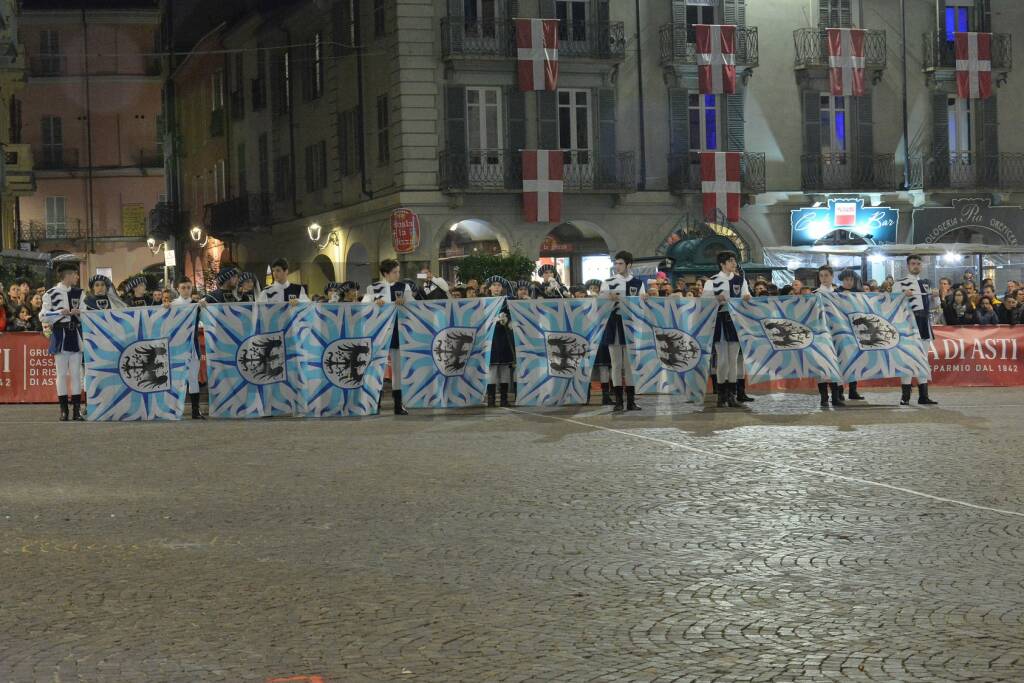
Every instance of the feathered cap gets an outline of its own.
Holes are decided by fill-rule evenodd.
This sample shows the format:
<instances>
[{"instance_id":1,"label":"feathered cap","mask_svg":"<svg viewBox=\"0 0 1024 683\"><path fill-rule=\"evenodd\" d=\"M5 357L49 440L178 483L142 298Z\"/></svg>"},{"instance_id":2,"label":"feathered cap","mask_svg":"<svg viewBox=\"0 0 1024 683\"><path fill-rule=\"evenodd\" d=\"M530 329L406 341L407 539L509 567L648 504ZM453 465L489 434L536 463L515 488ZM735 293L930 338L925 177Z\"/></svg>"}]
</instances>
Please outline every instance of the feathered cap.
<instances>
[{"instance_id":1,"label":"feathered cap","mask_svg":"<svg viewBox=\"0 0 1024 683\"><path fill-rule=\"evenodd\" d=\"M512 294L514 290L512 285L505 277L494 275L486 279L483 284L488 287L492 284L496 282L502 285L503 288L506 295Z\"/></svg>"},{"instance_id":2,"label":"feathered cap","mask_svg":"<svg viewBox=\"0 0 1024 683\"><path fill-rule=\"evenodd\" d=\"M218 287L222 286L229 281L232 277L239 276L239 272L236 268L230 267L229 268L223 269L217 274L215 280Z\"/></svg>"},{"instance_id":3,"label":"feathered cap","mask_svg":"<svg viewBox=\"0 0 1024 683\"><path fill-rule=\"evenodd\" d=\"M358 291L360 287L358 283L354 281L346 281L341 284L341 291L344 292L354 291Z\"/></svg>"},{"instance_id":4,"label":"feathered cap","mask_svg":"<svg viewBox=\"0 0 1024 683\"><path fill-rule=\"evenodd\" d=\"M592 279L585 282L585 287L588 289L595 287L600 288L602 285L602 281L598 279Z\"/></svg>"},{"instance_id":5,"label":"feathered cap","mask_svg":"<svg viewBox=\"0 0 1024 683\"><path fill-rule=\"evenodd\" d=\"M89 278L88 283L90 291L96 282L102 282L107 286L108 291L113 289L113 284L111 280L104 275L97 274Z\"/></svg>"},{"instance_id":6,"label":"feathered cap","mask_svg":"<svg viewBox=\"0 0 1024 683\"><path fill-rule=\"evenodd\" d=\"M557 277L557 270L554 265L550 264L544 264L537 269L537 273L542 277L547 273L554 273Z\"/></svg>"},{"instance_id":7,"label":"feathered cap","mask_svg":"<svg viewBox=\"0 0 1024 683\"><path fill-rule=\"evenodd\" d=\"M249 282L258 283L256 276L250 272L240 272L238 275L240 284L244 282Z\"/></svg>"},{"instance_id":8,"label":"feathered cap","mask_svg":"<svg viewBox=\"0 0 1024 683\"><path fill-rule=\"evenodd\" d=\"M332 292L338 292L340 295L346 291L345 284L347 283L335 282L329 282L324 289L324 294L328 295Z\"/></svg>"}]
</instances>

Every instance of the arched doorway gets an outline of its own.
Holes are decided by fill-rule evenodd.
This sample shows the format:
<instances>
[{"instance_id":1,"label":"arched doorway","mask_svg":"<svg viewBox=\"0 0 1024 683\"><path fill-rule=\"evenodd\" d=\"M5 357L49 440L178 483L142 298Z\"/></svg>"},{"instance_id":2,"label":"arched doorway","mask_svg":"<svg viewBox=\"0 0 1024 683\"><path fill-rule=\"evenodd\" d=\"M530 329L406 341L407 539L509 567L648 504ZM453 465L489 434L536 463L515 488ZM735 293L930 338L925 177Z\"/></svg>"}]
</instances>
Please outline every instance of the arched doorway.
<instances>
[{"instance_id":1,"label":"arched doorway","mask_svg":"<svg viewBox=\"0 0 1024 683\"><path fill-rule=\"evenodd\" d=\"M554 265L563 284L581 284L593 279L604 279L610 276L612 265L612 260L606 241L594 228L585 224L570 222L557 225L547 236L541 246L537 266Z\"/></svg>"},{"instance_id":2,"label":"arched doorway","mask_svg":"<svg viewBox=\"0 0 1024 683\"><path fill-rule=\"evenodd\" d=\"M449 281L457 281L457 271L460 261L470 255L501 254L502 248L497 231L491 223L480 219L470 218L453 223L442 237L438 252L439 268L437 275Z\"/></svg>"},{"instance_id":3,"label":"arched doorway","mask_svg":"<svg viewBox=\"0 0 1024 683\"><path fill-rule=\"evenodd\" d=\"M310 281L307 286L307 290L310 295L319 294L323 292L328 282L332 282L336 279L336 275L334 263L325 254L318 254L313 260L313 267L311 270Z\"/></svg>"},{"instance_id":4,"label":"arched doorway","mask_svg":"<svg viewBox=\"0 0 1024 683\"><path fill-rule=\"evenodd\" d=\"M374 276L373 271L369 262L369 257L367 248L359 242L351 245L347 252L346 267L346 280L354 281L359 284L361 288L366 288L371 282Z\"/></svg>"}]
</instances>

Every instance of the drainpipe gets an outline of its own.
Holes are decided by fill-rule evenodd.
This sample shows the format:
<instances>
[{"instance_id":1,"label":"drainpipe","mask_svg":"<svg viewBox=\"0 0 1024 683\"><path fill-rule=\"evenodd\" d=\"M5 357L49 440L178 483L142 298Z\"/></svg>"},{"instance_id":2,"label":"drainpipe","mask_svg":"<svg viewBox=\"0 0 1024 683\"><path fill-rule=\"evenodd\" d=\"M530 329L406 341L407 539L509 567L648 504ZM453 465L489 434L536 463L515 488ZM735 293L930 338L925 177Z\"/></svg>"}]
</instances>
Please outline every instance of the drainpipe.
<instances>
[{"instance_id":1,"label":"drainpipe","mask_svg":"<svg viewBox=\"0 0 1024 683\"><path fill-rule=\"evenodd\" d=\"M81 10L81 20L83 32L83 61L86 115L87 151L87 189L88 203L87 214L89 242L89 253L95 254L95 238L93 221L94 215L93 155L92 136L91 103L89 64L88 53L88 32L86 12L83 6Z\"/></svg>"},{"instance_id":2,"label":"drainpipe","mask_svg":"<svg viewBox=\"0 0 1024 683\"><path fill-rule=\"evenodd\" d=\"M286 44L286 50L288 70L288 90L287 95L289 104L288 111L288 125L290 156L290 170L292 178L292 194L293 216L299 217L297 194L295 148L294 125L294 117L295 101L293 95L292 83L294 76L294 67L292 63L291 38L289 29L284 29Z\"/></svg>"},{"instance_id":3,"label":"drainpipe","mask_svg":"<svg viewBox=\"0 0 1024 683\"><path fill-rule=\"evenodd\" d=\"M639 125L638 129L639 135L640 170L639 185L640 190L646 190L646 147L645 124L645 110L642 59L642 52L640 36L640 0L635 0L636 44L638 99Z\"/></svg>"},{"instance_id":4,"label":"drainpipe","mask_svg":"<svg viewBox=\"0 0 1024 683\"><path fill-rule=\"evenodd\" d=\"M354 37L356 45L357 73L357 146L360 159L361 190L364 197L372 199L374 194L369 188L368 184L364 134L365 128L363 73L364 65L362 39L362 31L361 4L359 0L355 0L353 9L354 19Z\"/></svg>"},{"instance_id":5,"label":"drainpipe","mask_svg":"<svg viewBox=\"0 0 1024 683\"><path fill-rule=\"evenodd\" d=\"M902 120L904 147L904 190L909 190L911 184L910 173L909 138L908 105L907 49L906 32L906 11L905 0L900 0L902 56L901 66L902 72Z\"/></svg>"}]
</instances>

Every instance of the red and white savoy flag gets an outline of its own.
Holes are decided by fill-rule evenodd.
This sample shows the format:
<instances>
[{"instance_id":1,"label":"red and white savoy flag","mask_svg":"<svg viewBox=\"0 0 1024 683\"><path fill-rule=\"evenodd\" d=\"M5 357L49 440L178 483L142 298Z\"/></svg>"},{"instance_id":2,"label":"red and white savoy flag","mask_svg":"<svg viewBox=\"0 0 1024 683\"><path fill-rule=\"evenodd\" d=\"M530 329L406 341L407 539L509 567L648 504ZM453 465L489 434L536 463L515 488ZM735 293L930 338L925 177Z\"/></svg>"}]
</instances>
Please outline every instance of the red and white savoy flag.
<instances>
[{"instance_id":1,"label":"red and white savoy flag","mask_svg":"<svg viewBox=\"0 0 1024 683\"><path fill-rule=\"evenodd\" d=\"M532 223L543 222L561 222L563 185L563 152L558 150L524 150L522 154L523 178L523 203L525 220Z\"/></svg>"},{"instance_id":2,"label":"red and white savoy flag","mask_svg":"<svg viewBox=\"0 0 1024 683\"><path fill-rule=\"evenodd\" d=\"M957 32L954 34L955 48L957 90L959 98L986 99L992 96L991 33Z\"/></svg>"},{"instance_id":3,"label":"red and white savoy flag","mask_svg":"<svg viewBox=\"0 0 1024 683\"><path fill-rule=\"evenodd\" d=\"M716 25L696 24L696 48L700 94L734 94L736 89L735 43L736 25Z\"/></svg>"},{"instance_id":4,"label":"red and white savoy flag","mask_svg":"<svg viewBox=\"0 0 1024 683\"><path fill-rule=\"evenodd\" d=\"M531 19L515 19L518 77L520 91L553 91L557 89L558 73L558 35L559 19Z\"/></svg>"},{"instance_id":5,"label":"red and white savoy flag","mask_svg":"<svg viewBox=\"0 0 1024 683\"><path fill-rule=\"evenodd\" d=\"M718 210L725 214L730 223L740 220L741 188L740 152L700 152L700 161L704 212L706 218L712 218Z\"/></svg>"},{"instance_id":6,"label":"red and white savoy flag","mask_svg":"<svg viewBox=\"0 0 1024 683\"><path fill-rule=\"evenodd\" d=\"M828 28L827 33L829 52L830 89L833 96L862 96L866 94L865 81L865 66L864 47L866 31L862 29L848 29Z\"/></svg>"}]
</instances>

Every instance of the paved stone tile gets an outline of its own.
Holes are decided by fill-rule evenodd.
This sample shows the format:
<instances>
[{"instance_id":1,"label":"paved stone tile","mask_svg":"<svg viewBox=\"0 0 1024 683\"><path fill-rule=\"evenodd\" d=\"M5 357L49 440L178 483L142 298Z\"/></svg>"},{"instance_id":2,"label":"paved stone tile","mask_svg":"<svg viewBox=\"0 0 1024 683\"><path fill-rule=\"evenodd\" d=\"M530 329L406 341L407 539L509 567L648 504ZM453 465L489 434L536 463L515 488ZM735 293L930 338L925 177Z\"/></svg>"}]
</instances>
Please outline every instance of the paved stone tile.
<instances>
[{"instance_id":1,"label":"paved stone tile","mask_svg":"<svg viewBox=\"0 0 1024 683\"><path fill-rule=\"evenodd\" d=\"M327 683L358 681L1024 681L1024 390L937 391L938 408L898 408L893 391L868 392L868 405L821 413L812 395L761 395L748 411L705 410L645 396L643 412L616 416L601 408L471 411L332 421L279 420L166 424L57 424L51 407L0 407L0 681L254 681L318 674ZM70 440L61 453L42 447L49 436Z\"/></svg>"}]
</instances>

